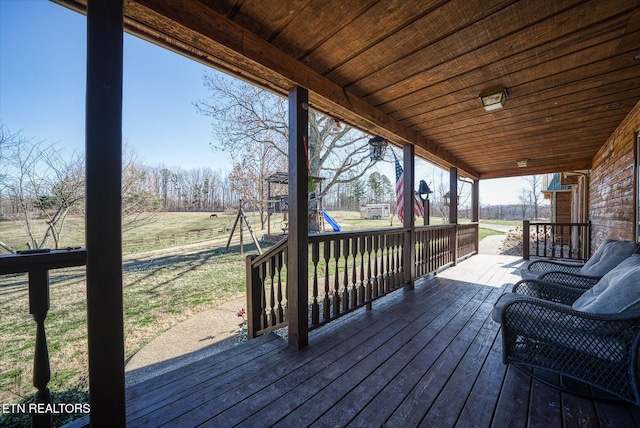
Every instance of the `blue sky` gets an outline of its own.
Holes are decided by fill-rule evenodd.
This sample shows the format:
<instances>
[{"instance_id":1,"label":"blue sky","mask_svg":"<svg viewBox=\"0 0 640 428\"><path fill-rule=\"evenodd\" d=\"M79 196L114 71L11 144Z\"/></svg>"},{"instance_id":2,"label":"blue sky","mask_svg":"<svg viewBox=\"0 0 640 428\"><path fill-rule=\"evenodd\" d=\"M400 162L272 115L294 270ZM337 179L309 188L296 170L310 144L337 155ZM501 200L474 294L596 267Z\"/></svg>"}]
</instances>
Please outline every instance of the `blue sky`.
<instances>
[{"instance_id":1,"label":"blue sky","mask_svg":"<svg viewBox=\"0 0 640 428\"><path fill-rule=\"evenodd\" d=\"M86 52L86 20L84 16L45 0L0 0L0 117L12 132L19 131L24 137L58 142L69 150L84 151L84 115ZM211 140L211 119L197 113L192 103L209 96L202 82L205 66L126 34L124 40L123 124L123 137L145 163L153 165L163 163L168 166L195 167L228 168L228 159L224 154L213 153L209 147Z\"/></svg>"},{"instance_id":2,"label":"blue sky","mask_svg":"<svg viewBox=\"0 0 640 428\"><path fill-rule=\"evenodd\" d=\"M0 119L13 132L20 132L23 137L57 142L67 150L84 152L85 79L86 57L86 20L84 16L45 0L0 0ZM197 113L192 103L208 98L209 93L201 82L207 67L125 33L124 40L123 128L123 136L128 147L133 148L141 160L150 165L178 166L185 169L207 167L225 172L230 171L229 158L225 153L213 153L208 144L212 142L211 119ZM522 178L481 181L481 203L516 203L520 189L529 187ZM379 170L394 180L393 167L389 164ZM422 177L417 169L416 182Z\"/></svg>"}]
</instances>

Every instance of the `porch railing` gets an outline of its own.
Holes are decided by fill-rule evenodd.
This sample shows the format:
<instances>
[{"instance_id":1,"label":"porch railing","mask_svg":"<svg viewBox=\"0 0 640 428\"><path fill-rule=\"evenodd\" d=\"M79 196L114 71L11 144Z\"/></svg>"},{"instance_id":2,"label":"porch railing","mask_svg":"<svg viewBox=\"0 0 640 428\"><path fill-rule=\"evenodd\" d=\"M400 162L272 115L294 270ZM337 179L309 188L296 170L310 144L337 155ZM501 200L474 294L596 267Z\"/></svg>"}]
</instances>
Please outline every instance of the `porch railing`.
<instances>
[{"instance_id":1,"label":"porch railing","mask_svg":"<svg viewBox=\"0 0 640 428\"><path fill-rule=\"evenodd\" d=\"M51 404L51 397L48 387L50 379L50 366L48 349L44 323L50 306L49 291L49 270L86 265L86 251L82 249L71 249L67 250L42 250L26 251L22 254L0 255L0 275L23 273L28 273L29 312L33 317L36 324L36 336L34 354L33 384L37 389L35 400L35 404ZM41 413L33 412L32 417L32 427L49 427L53 425L52 412Z\"/></svg>"},{"instance_id":2,"label":"porch railing","mask_svg":"<svg viewBox=\"0 0 640 428\"><path fill-rule=\"evenodd\" d=\"M533 257L569 260L586 261L590 257L591 239L591 223L560 223L532 222L525 220L523 223L523 259L528 260Z\"/></svg>"},{"instance_id":3,"label":"porch railing","mask_svg":"<svg viewBox=\"0 0 640 428\"><path fill-rule=\"evenodd\" d=\"M342 233L315 234L309 236L309 331L365 305L370 308L373 301L409 284L405 266L405 246L412 229L394 228ZM286 238L260 256L254 255L247 257L247 319L248 337L251 338L287 326L286 312L287 296L286 288L287 242ZM415 263L416 278L428 275L477 251L478 223L460 225L456 224L418 227L414 231L416 250Z\"/></svg>"}]
</instances>

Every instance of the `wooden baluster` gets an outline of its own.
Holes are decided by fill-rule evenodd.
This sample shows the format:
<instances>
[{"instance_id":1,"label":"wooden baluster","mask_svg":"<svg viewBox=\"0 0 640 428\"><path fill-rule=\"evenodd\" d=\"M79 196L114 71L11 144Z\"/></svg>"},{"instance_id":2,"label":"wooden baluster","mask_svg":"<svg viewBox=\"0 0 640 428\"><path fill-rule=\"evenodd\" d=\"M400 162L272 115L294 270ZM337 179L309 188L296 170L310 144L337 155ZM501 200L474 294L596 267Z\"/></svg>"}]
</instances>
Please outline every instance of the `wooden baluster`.
<instances>
[{"instance_id":1,"label":"wooden baluster","mask_svg":"<svg viewBox=\"0 0 640 428\"><path fill-rule=\"evenodd\" d=\"M425 276L426 274L424 270L425 268L426 247L424 238L425 232L421 230L416 237L416 242L418 243L420 251L415 251L418 258L417 263L418 276Z\"/></svg>"},{"instance_id":2,"label":"wooden baluster","mask_svg":"<svg viewBox=\"0 0 640 428\"><path fill-rule=\"evenodd\" d=\"M414 271L417 279L421 276L421 265L420 267L421 253L420 233L418 230L414 230L414 241L415 249L414 254L415 258L412 261L415 267Z\"/></svg>"},{"instance_id":3,"label":"wooden baluster","mask_svg":"<svg viewBox=\"0 0 640 428\"><path fill-rule=\"evenodd\" d=\"M436 263L435 269L439 269L439 267L443 265L445 261L445 255L444 250L446 247L444 231L441 228L438 232L438 249L439 247L437 265Z\"/></svg>"},{"instance_id":4,"label":"wooden baluster","mask_svg":"<svg viewBox=\"0 0 640 428\"><path fill-rule=\"evenodd\" d=\"M282 295L282 281L283 259L284 255L283 252L279 252L274 256L276 257L277 281L277 293L276 297L277 301L277 323L281 323L284 322L284 309L282 303L283 296Z\"/></svg>"},{"instance_id":5,"label":"wooden baluster","mask_svg":"<svg viewBox=\"0 0 640 428\"><path fill-rule=\"evenodd\" d=\"M334 282L333 305L333 316L336 317L340 315L341 311L340 305L340 301L339 286L340 288L339 279L339 271L340 247L340 241L337 239L330 241L333 247L334 251L334 259L335 267Z\"/></svg>"},{"instance_id":6,"label":"wooden baluster","mask_svg":"<svg viewBox=\"0 0 640 428\"><path fill-rule=\"evenodd\" d=\"M404 276L404 272L406 268L403 263L404 259L404 242L405 244L404 233L402 237L399 236L398 243L398 259L397 263L398 267L400 281L399 281L401 286L404 286L405 282Z\"/></svg>"},{"instance_id":7,"label":"wooden baluster","mask_svg":"<svg viewBox=\"0 0 640 428\"><path fill-rule=\"evenodd\" d=\"M391 286L395 291L398 287L397 267L395 261L395 256L397 249L396 250L397 243L400 238L400 234L395 234L391 236L391 240L389 244L390 258L390 269L392 273L392 281Z\"/></svg>"},{"instance_id":8,"label":"wooden baluster","mask_svg":"<svg viewBox=\"0 0 640 428\"><path fill-rule=\"evenodd\" d=\"M445 244L445 250L444 255L445 257L443 265L447 264L452 262L454 257L453 250L455 244L453 234L452 236L451 229L443 229L444 240Z\"/></svg>"},{"instance_id":9,"label":"wooden baluster","mask_svg":"<svg viewBox=\"0 0 640 428\"><path fill-rule=\"evenodd\" d=\"M385 281L385 288L386 292L392 291L392 287L393 281L392 272L389 255L390 251L390 243L393 238L393 234L386 234L384 242L384 252L383 257L385 260L385 272L386 276Z\"/></svg>"},{"instance_id":10,"label":"wooden baluster","mask_svg":"<svg viewBox=\"0 0 640 428\"><path fill-rule=\"evenodd\" d=\"M366 292L365 288L364 265L365 264L364 259L364 255L366 247L365 241L365 237L363 236L358 238L358 243L361 262L360 265L360 272L359 297L359 305L363 305L365 302Z\"/></svg>"},{"instance_id":11,"label":"wooden baluster","mask_svg":"<svg viewBox=\"0 0 640 428\"><path fill-rule=\"evenodd\" d=\"M431 246L431 239L432 231L424 231L423 239L424 249L424 257L425 269L424 274L427 275L431 272L430 267L431 269L431 258L433 253Z\"/></svg>"},{"instance_id":12,"label":"wooden baluster","mask_svg":"<svg viewBox=\"0 0 640 428\"><path fill-rule=\"evenodd\" d=\"M437 263L438 251L438 230L433 230L430 234L430 250L431 252L430 257L430 261L429 272L435 272L435 267Z\"/></svg>"},{"instance_id":13,"label":"wooden baluster","mask_svg":"<svg viewBox=\"0 0 640 428\"><path fill-rule=\"evenodd\" d=\"M432 261L434 252L433 245L433 230L431 230L426 233L425 242L425 244L427 248L427 257L426 255L427 263L427 270L426 274L428 274L432 272L432 266L433 262Z\"/></svg>"},{"instance_id":14,"label":"wooden baluster","mask_svg":"<svg viewBox=\"0 0 640 428\"><path fill-rule=\"evenodd\" d=\"M434 272L438 262L439 252L439 231L435 229L432 233L432 239L433 237L432 246L432 250L431 261L430 272Z\"/></svg>"},{"instance_id":15,"label":"wooden baluster","mask_svg":"<svg viewBox=\"0 0 640 428\"><path fill-rule=\"evenodd\" d=\"M380 252L382 236L376 235L374 238L374 256L375 254L374 276L376 279L377 294L380 296L384 295L384 282L382 277L383 269L382 262L379 257L380 257L379 252Z\"/></svg>"},{"instance_id":16,"label":"wooden baluster","mask_svg":"<svg viewBox=\"0 0 640 428\"><path fill-rule=\"evenodd\" d=\"M397 254L399 250L398 249L399 235L395 234L393 237L393 240L391 244L391 267L393 274L393 287L394 289L398 288L399 284L398 276L399 272L399 267L397 263L397 258L398 260Z\"/></svg>"},{"instance_id":17,"label":"wooden baluster","mask_svg":"<svg viewBox=\"0 0 640 428\"><path fill-rule=\"evenodd\" d=\"M402 261L404 260L402 254L404 251L403 247L404 241L404 235L398 235L396 242L396 269L397 277L396 288L398 288L404 284L404 271Z\"/></svg>"},{"instance_id":18,"label":"wooden baluster","mask_svg":"<svg viewBox=\"0 0 640 428\"><path fill-rule=\"evenodd\" d=\"M49 289L49 276L47 270L35 270L29 272L29 310L36 323L36 335L33 378L33 384L37 389L35 400L35 404L51 404L52 400L50 392L47 385L50 379L50 366L47 342L44 323L50 306ZM32 413L32 426L37 427L51 427L53 424L53 413Z\"/></svg>"},{"instance_id":19,"label":"wooden baluster","mask_svg":"<svg viewBox=\"0 0 640 428\"><path fill-rule=\"evenodd\" d=\"M386 245L386 241L389 235L385 234L380 236L380 271L381 269L380 276L381 292L385 294L389 292L388 285L388 275L387 277L388 268L385 264Z\"/></svg>"},{"instance_id":20,"label":"wooden baluster","mask_svg":"<svg viewBox=\"0 0 640 428\"><path fill-rule=\"evenodd\" d=\"M315 325L319 324L319 306L317 296L318 298L318 275L319 249L319 242L313 242L312 245L312 252L313 274L313 287L312 318L312 324Z\"/></svg>"},{"instance_id":21,"label":"wooden baluster","mask_svg":"<svg viewBox=\"0 0 640 428\"><path fill-rule=\"evenodd\" d=\"M379 269L380 267L379 276L379 284L380 294L386 294L386 277L385 272L386 274L384 263L384 250L385 240L387 235L380 235L378 238L378 248L377 252L380 254L377 257L379 261Z\"/></svg>"},{"instance_id":22,"label":"wooden baluster","mask_svg":"<svg viewBox=\"0 0 640 428\"><path fill-rule=\"evenodd\" d=\"M375 249L376 247L377 236L371 236L370 243L370 248L367 250L370 252L369 256L369 260L372 261L369 272L369 276L371 285L372 293L372 298L376 299L379 295L378 277L377 279L378 271L377 254ZM371 253L373 253L373 257L371 257Z\"/></svg>"},{"instance_id":23,"label":"wooden baluster","mask_svg":"<svg viewBox=\"0 0 640 428\"><path fill-rule=\"evenodd\" d=\"M442 246L441 237L441 230L436 230L434 234L435 236L435 242L434 261L432 269L433 271L437 270L438 266L441 262L441 244Z\"/></svg>"},{"instance_id":24,"label":"wooden baluster","mask_svg":"<svg viewBox=\"0 0 640 428\"><path fill-rule=\"evenodd\" d=\"M344 274L343 283L342 302L342 306L343 312L347 312L349 309L349 274L348 268L349 246L349 238L347 238L342 240L344 259Z\"/></svg>"},{"instance_id":25,"label":"wooden baluster","mask_svg":"<svg viewBox=\"0 0 640 428\"><path fill-rule=\"evenodd\" d=\"M449 232L450 248L450 256L454 266L457 264L458 254L458 239L457 226L452 227Z\"/></svg>"},{"instance_id":26,"label":"wooden baluster","mask_svg":"<svg viewBox=\"0 0 640 428\"><path fill-rule=\"evenodd\" d=\"M372 247L372 236L366 236L366 245L367 259L366 294L367 308L371 310L371 304L373 296L372 281L371 251Z\"/></svg>"},{"instance_id":27,"label":"wooden baluster","mask_svg":"<svg viewBox=\"0 0 640 428\"><path fill-rule=\"evenodd\" d=\"M285 277L283 283L284 281L284 298L286 302L284 306L284 321L286 321L287 314L286 307L288 303L288 297L289 295L287 291L288 282L287 279L289 277ZM283 269L285 269L288 273L287 265L288 267L288 249L286 246L282 252L283 256Z\"/></svg>"},{"instance_id":28,"label":"wooden baluster","mask_svg":"<svg viewBox=\"0 0 640 428\"><path fill-rule=\"evenodd\" d=\"M329 282L330 278L329 273L329 263L331 255L330 246L329 242L324 241L323 246L323 252L324 256L325 268L325 285L324 283L325 295L323 301L323 320L330 320L330 314L331 304L329 296Z\"/></svg>"},{"instance_id":29,"label":"wooden baluster","mask_svg":"<svg viewBox=\"0 0 640 428\"><path fill-rule=\"evenodd\" d=\"M394 235L387 235L385 241L385 249L386 255L385 253L386 263L386 272L387 278L385 281L386 290L387 292L393 289L393 279L394 281L393 271L392 267L390 263L391 251L391 244L394 238Z\"/></svg>"},{"instance_id":30,"label":"wooden baluster","mask_svg":"<svg viewBox=\"0 0 640 428\"><path fill-rule=\"evenodd\" d=\"M276 269L276 254L269 259L269 274L270 278L269 303L269 327L277 324L275 309L275 289L276 285L275 281Z\"/></svg>"},{"instance_id":31,"label":"wooden baluster","mask_svg":"<svg viewBox=\"0 0 640 428\"><path fill-rule=\"evenodd\" d=\"M268 316L266 298L267 276L267 266L268 260L260 264L260 274L262 287L261 294L261 301L260 308L261 306L260 328L263 329L268 326Z\"/></svg>"},{"instance_id":32,"label":"wooden baluster","mask_svg":"<svg viewBox=\"0 0 640 428\"><path fill-rule=\"evenodd\" d=\"M351 307L353 308L357 307L358 303L358 298L357 275L356 260L358 247L357 242L357 238L353 236L351 244L350 251L352 262L352 271L351 269L352 276L351 299Z\"/></svg>"}]
</instances>

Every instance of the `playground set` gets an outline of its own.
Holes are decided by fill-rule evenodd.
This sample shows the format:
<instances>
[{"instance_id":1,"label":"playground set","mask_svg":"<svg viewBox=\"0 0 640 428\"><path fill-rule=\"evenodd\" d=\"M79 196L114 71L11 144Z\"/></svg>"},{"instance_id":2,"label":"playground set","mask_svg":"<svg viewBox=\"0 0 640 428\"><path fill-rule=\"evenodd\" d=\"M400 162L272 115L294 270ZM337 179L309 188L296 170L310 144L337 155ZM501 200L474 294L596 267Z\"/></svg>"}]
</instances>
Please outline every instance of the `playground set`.
<instances>
[{"instance_id":1,"label":"playground set","mask_svg":"<svg viewBox=\"0 0 640 428\"><path fill-rule=\"evenodd\" d=\"M288 229L288 204L289 200L288 191L288 174L284 172L277 172L266 178L267 188L267 233L263 239L270 242L276 242L286 236ZM335 220L326 211L322 205L322 184L325 179L321 177L311 176L310 181L314 184L308 193L308 209L309 233L320 233L325 231L325 222L330 225L333 231L341 231L340 227ZM272 233L272 218L274 214L282 214L282 219L280 222L281 233Z\"/></svg>"},{"instance_id":2,"label":"playground set","mask_svg":"<svg viewBox=\"0 0 640 428\"><path fill-rule=\"evenodd\" d=\"M284 172L277 172L266 178L267 188L267 233L263 236L262 241L275 243L287 236L288 228L288 210L289 206L288 185L288 174ZM321 177L313 176L309 180L313 184L308 194L308 221L310 233L320 233L325 232L325 224L329 225L334 232L342 231L339 225L327 212L322 205L322 183L325 179ZM246 226L259 253L263 254L261 248L254 232L246 217L243 207L243 202L241 199L239 210L233 225L226 248L228 249L237 226L240 225L240 243L241 253L243 250L243 224ZM281 232L272 232L272 218L274 214L282 214L282 219L278 222L273 220L274 226L278 225Z\"/></svg>"}]
</instances>

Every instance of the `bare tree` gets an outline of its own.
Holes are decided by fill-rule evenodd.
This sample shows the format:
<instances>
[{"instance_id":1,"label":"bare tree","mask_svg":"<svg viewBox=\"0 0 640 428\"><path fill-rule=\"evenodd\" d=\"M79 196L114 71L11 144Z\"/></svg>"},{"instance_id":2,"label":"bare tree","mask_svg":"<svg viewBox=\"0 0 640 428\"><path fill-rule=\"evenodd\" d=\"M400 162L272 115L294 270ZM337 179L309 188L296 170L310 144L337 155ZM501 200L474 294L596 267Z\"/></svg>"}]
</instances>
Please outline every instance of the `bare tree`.
<instances>
[{"instance_id":1,"label":"bare tree","mask_svg":"<svg viewBox=\"0 0 640 428\"><path fill-rule=\"evenodd\" d=\"M205 74L204 83L211 93L209 100L196 102L195 105L199 113L212 117L215 141L211 145L213 149L229 152L237 164L246 154L245 146L252 152L264 153L264 149L257 149L262 145L270 147L283 156L287 156L288 126L287 100L241 81L234 81L216 74ZM344 124L338 126L335 120L309 110L309 166L311 175L325 177L322 196L328 192L333 186L363 177L367 170L372 164L368 157L368 136Z\"/></svg>"},{"instance_id":2,"label":"bare tree","mask_svg":"<svg viewBox=\"0 0 640 428\"><path fill-rule=\"evenodd\" d=\"M265 180L276 171L282 171L286 166L286 159L271 146L267 145L260 145L253 151L248 145L244 148L245 154L240 161L235 163L229 177L231 184L231 188L245 204L245 208L250 208L258 212L260 216L262 229L264 230L267 218L266 204L263 203L267 199L268 187Z\"/></svg>"},{"instance_id":3,"label":"bare tree","mask_svg":"<svg viewBox=\"0 0 640 428\"><path fill-rule=\"evenodd\" d=\"M143 164L137 160L136 153L124 146L123 153L122 190L122 230L125 231L153 222L157 217L156 213L162 209L162 202L150 188L149 180L152 180L152 175L148 174L147 168Z\"/></svg>"},{"instance_id":4,"label":"bare tree","mask_svg":"<svg viewBox=\"0 0 640 428\"><path fill-rule=\"evenodd\" d=\"M67 215L74 210L81 210L84 199L84 162L77 153L66 159L59 148L54 144L43 141L35 142L18 134L12 134L7 131L2 137L11 139L7 144L3 144L2 163L3 168L2 189L14 202L16 209L9 217L21 222L28 238L27 247L32 248L42 248L48 246L51 238L54 242L54 248L60 248L60 237L63 231ZM1 246L12 253L16 250L5 243Z\"/></svg>"},{"instance_id":5,"label":"bare tree","mask_svg":"<svg viewBox=\"0 0 640 428\"><path fill-rule=\"evenodd\" d=\"M521 189L520 194L519 192L518 198L522 212L522 219L527 219L526 215L528 210L531 205L532 199L531 195L531 191L529 191L525 189Z\"/></svg>"},{"instance_id":6,"label":"bare tree","mask_svg":"<svg viewBox=\"0 0 640 428\"><path fill-rule=\"evenodd\" d=\"M533 176L524 177L530 186L530 195L534 210L534 220L539 219L539 199L541 195L542 187L542 176L538 175L531 175Z\"/></svg>"}]
</instances>

